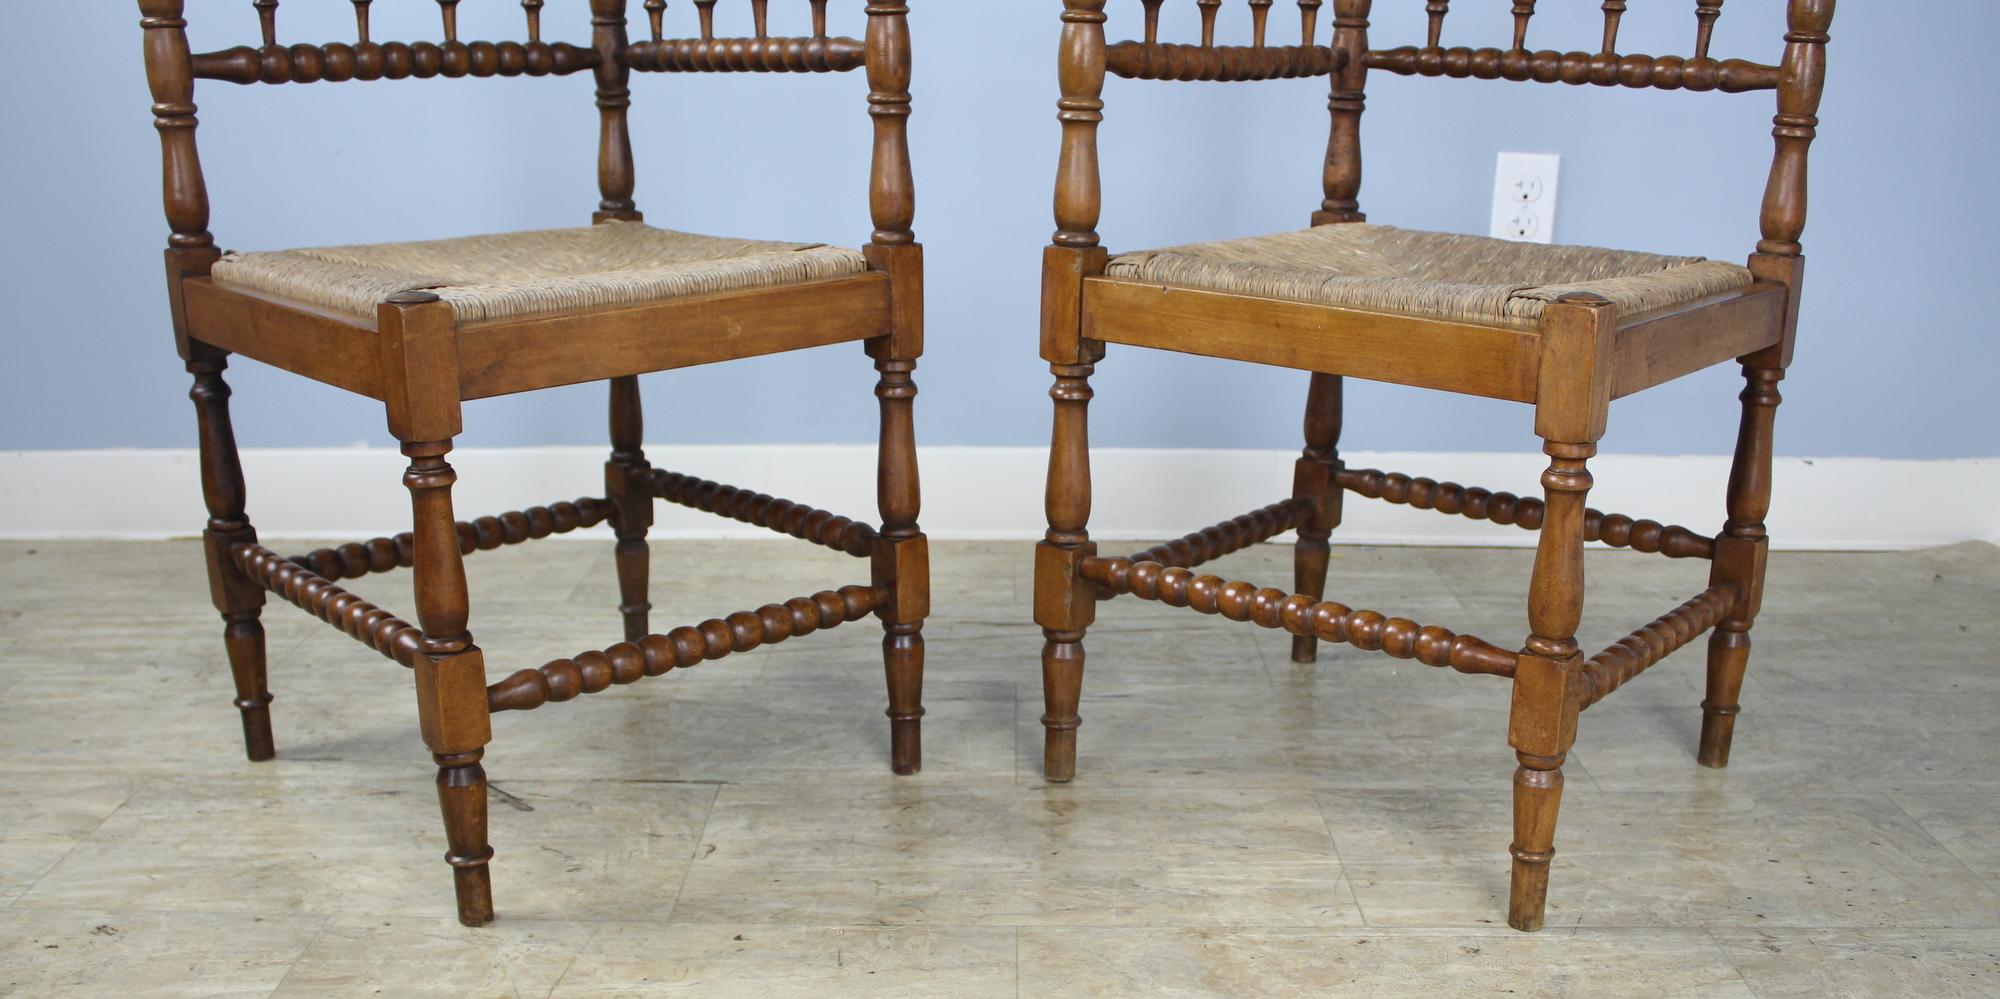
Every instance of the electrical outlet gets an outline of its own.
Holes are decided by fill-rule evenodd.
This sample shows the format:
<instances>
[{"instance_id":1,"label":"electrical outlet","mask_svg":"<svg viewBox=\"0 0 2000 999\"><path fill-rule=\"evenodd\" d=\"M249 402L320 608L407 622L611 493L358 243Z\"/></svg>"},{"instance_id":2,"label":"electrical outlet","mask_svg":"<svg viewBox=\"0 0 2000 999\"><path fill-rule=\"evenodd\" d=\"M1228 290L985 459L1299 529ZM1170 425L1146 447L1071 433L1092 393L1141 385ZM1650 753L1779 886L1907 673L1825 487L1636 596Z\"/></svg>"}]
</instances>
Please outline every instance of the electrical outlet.
<instances>
[{"instance_id":1,"label":"electrical outlet","mask_svg":"<svg viewBox=\"0 0 2000 999\"><path fill-rule=\"evenodd\" d=\"M1547 244L1553 242L1560 162L1560 155L1501 152L1498 157L1495 175L1490 235L1496 238Z\"/></svg>"}]
</instances>

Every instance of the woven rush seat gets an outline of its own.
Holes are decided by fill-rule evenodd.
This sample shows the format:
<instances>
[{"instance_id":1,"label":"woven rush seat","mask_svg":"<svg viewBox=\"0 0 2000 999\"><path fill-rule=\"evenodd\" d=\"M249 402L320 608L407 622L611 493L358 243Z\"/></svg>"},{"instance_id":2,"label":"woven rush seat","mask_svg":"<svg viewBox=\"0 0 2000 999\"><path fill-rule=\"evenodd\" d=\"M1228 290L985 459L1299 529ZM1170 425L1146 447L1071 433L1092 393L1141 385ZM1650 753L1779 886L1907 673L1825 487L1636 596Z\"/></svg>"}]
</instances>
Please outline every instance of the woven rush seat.
<instances>
[{"instance_id":1,"label":"woven rush seat","mask_svg":"<svg viewBox=\"0 0 2000 999\"><path fill-rule=\"evenodd\" d=\"M773 242L689 234L630 222L608 222L600 225L422 241L227 254L213 265L212 278L219 284L275 294L372 322L379 302L402 291L431 290L452 305L457 320L467 322L646 302L732 290L804 282L863 272L868 265L859 251L822 244Z\"/></svg>"},{"instance_id":2,"label":"woven rush seat","mask_svg":"<svg viewBox=\"0 0 2000 999\"><path fill-rule=\"evenodd\" d=\"M1111 259L1106 274L1174 286L1486 324L1534 326L1547 304L1571 292L1592 292L1612 301L1625 315L1670 306L1753 283L1751 273L1743 266L1705 259L1585 247L1535 244L1349 222L1287 233L1132 252Z\"/></svg>"}]
</instances>

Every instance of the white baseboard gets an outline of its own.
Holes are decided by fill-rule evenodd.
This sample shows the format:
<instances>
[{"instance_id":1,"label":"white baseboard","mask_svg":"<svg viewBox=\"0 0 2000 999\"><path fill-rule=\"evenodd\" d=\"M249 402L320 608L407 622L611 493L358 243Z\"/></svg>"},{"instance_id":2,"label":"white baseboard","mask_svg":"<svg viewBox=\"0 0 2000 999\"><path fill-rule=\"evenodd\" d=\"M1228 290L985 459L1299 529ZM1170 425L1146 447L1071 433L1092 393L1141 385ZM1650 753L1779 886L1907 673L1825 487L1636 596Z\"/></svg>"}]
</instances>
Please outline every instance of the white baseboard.
<instances>
[{"instance_id":1,"label":"white baseboard","mask_svg":"<svg viewBox=\"0 0 2000 999\"><path fill-rule=\"evenodd\" d=\"M1831 550L1901 549L1973 541L2000 541L2000 459L1917 461L1779 458L1769 528L1777 548ZM150 539L190 536L205 519L192 449L0 452L0 537ZM1288 496L1293 451L1105 449L1095 451L1093 534L1103 539L1156 539L1177 536ZM248 449L243 452L253 520L266 538L359 538L407 529L407 497L398 480L404 459L388 449ZM1024 539L1041 536L1044 450L1018 447L937 447L921 449L925 528L933 538ZM858 518L874 519L872 447L864 445L655 446L647 450L653 464L805 502ZM600 493L603 449L587 447L462 450L451 456L460 473L454 504L463 518ZM1719 526L1727 457L1612 455L1593 459L1593 507L1709 531ZM1336 542L1378 544L1518 546L1533 544L1533 533L1351 497ZM1351 466L1388 469L1534 496L1545 459L1533 453L1356 453L1345 455ZM759 529L664 503L658 507L657 535L684 538L771 537Z\"/></svg>"}]
</instances>

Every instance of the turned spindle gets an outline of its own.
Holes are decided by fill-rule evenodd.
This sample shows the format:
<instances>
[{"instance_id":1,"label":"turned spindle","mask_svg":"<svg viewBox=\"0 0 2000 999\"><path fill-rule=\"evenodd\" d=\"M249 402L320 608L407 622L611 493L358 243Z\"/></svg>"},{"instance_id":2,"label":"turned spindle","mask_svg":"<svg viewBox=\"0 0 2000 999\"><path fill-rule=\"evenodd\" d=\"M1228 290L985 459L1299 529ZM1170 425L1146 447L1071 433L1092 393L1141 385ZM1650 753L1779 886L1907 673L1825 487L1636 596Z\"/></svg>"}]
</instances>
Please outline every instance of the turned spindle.
<instances>
[{"instance_id":1,"label":"turned spindle","mask_svg":"<svg viewBox=\"0 0 2000 999\"><path fill-rule=\"evenodd\" d=\"M921 768L920 722L924 712L920 698L924 660L923 621L929 607L927 546L918 524L920 493L914 433L913 403L918 391L913 380L914 360L880 359L876 361L880 421L877 470L878 512L881 518L880 541L874 556L874 582L892 594L891 600L877 611L884 628L882 646L891 724L892 771L898 774L913 774Z\"/></svg>"},{"instance_id":2,"label":"turned spindle","mask_svg":"<svg viewBox=\"0 0 2000 999\"><path fill-rule=\"evenodd\" d=\"M646 538L653 519L652 472L643 449L644 430L640 388L636 375L610 379L608 421L612 450L604 468L606 495L616 505L614 558L620 589L620 611L627 641L636 641L647 633L649 601L649 549Z\"/></svg>"},{"instance_id":3,"label":"turned spindle","mask_svg":"<svg viewBox=\"0 0 2000 999\"><path fill-rule=\"evenodd\" d=\"M595 99L601 117L598 171L601 200L594 221L613 219L638 221L641 217L632 198L637 183L628 122L630 69L620 55L627 48L626 0L591 0L593 44L599 58L595 68Z\"/></svg>"},{"instance_id":4,"label":"turned spindle","mask_svg":"<svg viewBox=\"0 0 2000 999\"><path fill-rule=\"evenodd\" d=\"M1526 52L1526 34L1530 20L1535 12L1535 0L1516 0L1512 8L1514 26L1511 50L1517 52Z\"/></svg>"},{"instance_id":5,"label":"turned spindle","mask_svg":"<svg viewBox=\"0 0 2000 999\"><path fill-rule=\"evenodd\" d=\"M1249 0L1251 9L1253 28L1253 46L1257 48L1265 48L1269 12L1274 0Z\"/></svg>"},{"instance_id":6,"label":"turned spindle","mask_svg":"<svg viewBox=\"0 0 2000 999\"><path fill-rule=\"evenodd\" d=\"M1345 60L1333 75L1329 105L1331 127L1323 175L1324 199L1320 210L1314 213L1313 224L1365 221L1366 217L1359 209L1358 196L1362 175L1360 120L1365 108L1365 80L1367 68L1369 14L1372 0L1335 0L1335 47Z\"/></svg>"},{"instance_id":7,"label":"turned spindle","mask_svg":"<svg viewBox=\"0 0 2000 999\"><path fill-rule=\"evenodd\" d=\"M1160 19L1160 13L1164 0L1141 0L1144 8L1144 40L1147 45L1153 45L1158 43Z\"/></svg>"},{"instance_id":8,"label":"turned spindle","mask_svg":"<svg viewBox=\"0 0 2000 999\"><path fill-rule=\"evenodd\" d=\"M1310 505L1311 517L1298 527L1294 553L1295 591L1316 600L1324 596L1330 551L1329 537L1341 520L1344 491L1339 482L1338 443L1342 424L1343 380L1339 375L1311 374L1303 424L1304 447L1295 465L1293 497ZM1294 635L1291 661L1306 664L1315 660L1317 642L1314 636Z\"/></svg>"},{"instance_id":9,"label":"turned spindle","mask_svg":"<svg viewBox=\"0 0 2000 999\"><path fill-rule=\"evenodd\" d=\"M865 37L869 114L874 125L874 141L870 175L870 212L874 229L870 241L877 245L904 245L916 242L911 229L915 211L914 179L908 144L908 120L913 110L910 89L912 76L911 45L906 3L877 0L866 5L867 25Z\"/></svg>"},{"instance_id":10,"label":"turned spindle","mask_svg":"<svg viewBox=\"0 0 2000 999\"><path fill-rule=\"evenodd\" d=\"M656 43L661 42L664 37L664 16L668 6L667 0L644 0L643 6L647 13L649 23L651 40Z\"/></svg>"},{"instance_id":11,"label":"turned spindle","mask_svg":"<svg viewBox=\"0 0 2000 999\"><path fill-rule=\"evenodd\" d=\"M371 44L370 31L370 6L373 0L351 0L354 6L357 28L357 45L364 46Z\"/></svg>"},{"instance_id":12,"label":"turned spindle","mask_svg":"<svg viewBox=\"0 0 2000 999\"><path fill-rule=\"evenodd\" d=\"M1301 17L1301 44L1310 46L1315 43L1319 10L1323 4L1323 0L1298 0Z\"/></svg>"},{"instance_id":13,"label":"turned spindle","mask_svg":"<svg viewBox=\"0 0 2000 999\"><path fill-rule=\"evenodd\" d=\"M443 35L445 44L450 45L458 42L458 29L456 11L459 0L437 0L441 11Z\"/></svg>"},{"instance_id":14,"label":"turned spindle","mask_svg":"<svg viewBox=\"0 0 2000 999\"><path fill-rule=\"evenodd\" d=\"M768 0L751 0L755 38L763 39L768 37Z\"/></svg>"},{"instance_id":15,"label":"turned spindle","mask_svg":"<svg viewBox=\"0 0 2000 999\"><path fill-rule=\"evenodd\" d=\"M714 8L717 0L694 0L699 14L701 38L705 40L714 40Z\"/></svg>"},{"instance_id":16,"label":"turned spindle","mask_svg":"<svg viewBox=\"0 0 2000 999\"><path fill-rule=\"evenodd\" d=\"M1079 699L1085 659L1083 639L1094 614L1096 595L1081 573L1083 560L1095 553L1086 528L1092 503L1086 410L1093 394L1089 381L1094 366L1052 364L1054 413L1045 500L1048 529L1037 551L1034 603L1036 620L1042 627L1045 640L1042 653L1045 711L1040 720L1045 728L1044 775L1051 782L1067 782L1075 776ZM1091 0L1066 0L1072 4Z\"/></svg>"},{"instance_id":17,"label":"turned spindle","mask_svg":"<svg viewBox=\"0 0 2000 999\"><path fill-rule=\"evenodd\" d=\"M277 47L276 16L279 0L252 0L259 18L263 46L267 48Z\"/></svg>"},{"instance_id":18,"label":"turned spindle","mask_svg":"<svg viewBox=\"0 0 2000 999\"><path fill-rule=\"evenodd\" d=\"M1052 239L1057 246L1079 248L1099 245L1096 229L1101 214L1102 192L1096 136L1103 117L1102 93L1106 74L1104 22L1105 0L1065 0L1060 52L1058 118L1062 129L1055 198L1057 230Z\"/></svg>"},{"instance_id":19,"label":"turned spindle","mask_svg":"<svg viewBox=\"0 0 2000 999\"><path fill-rule=\"evenodd\" d=\"M529 44L535 44L541 42L541 13L545 0L521 0L526 19L526 27Z\"/></svg>"},{"instance_id":20,"label":"turned spindle","mask_svg":"<svg viewBox=\"0 0 2000 999\"><path fill-rule=\"evenodd\" d=\"M1697 0L1696 16L1697 20L1697 35L1693 59L1698 60L1707 60L1715 23L1720 15L1724 0Z\"/></svg>"},{"instance_id":21,"label":"turned spindle","mask_svg":"<svg viewBox=\"0 0 2000 999\"><path fill-rule=\"evenodd\" d=\"M1202 26L1202 47L1211 49L1214 45L1216 21L1222 0L1197 0Z\"/></svg>"},{"instance_id":22,"label":"turned spindle","mask_svg":"<svg viewBox=\"0 0 2000 999\"><path fill-rule=\"evenodd\" d=\"M1574 634L1581 621L1584 591L1583 526L1586 495L1592 483L1586 462L1596 451L1595 444L1549 441L1544 448L1552 461L1543 475L1546 514L1532 573L1528 610L1531 633L1517 664L1508 735L1518 761L1514 793L1514 837L1509 849L1513 858L1508 923L1516 929L1530 932L1542 926L1563 782L1562 767L1574 738L1581 697L1582 663Z\"/></svg>"},{"instance_id":23,"label":"turned spindle","mask_svg":"<svg viewBox=\"0 0 2000 999\"><path fill-rule=\"evenodd\" d=\"M1789 0L1788 25L1773 132L1776 151L1767 184L1760 220L1762 236L1757 248L1760 253L1795 257L1801 254L1800 241L1807 215L1807 163L1809 148L1816 135L1817 117L1826 71L1826 47L1835 6L1834 0Z\"/></svg>"},{"instance_id":24,"label":"turned spindle","mask_svg":"<svg viewBox=\"0 0 2000 999\"><path fill-rule=\"evenodd\" d=\"M828 36L827 17L827 0L810 0L813 37L817 39L823 39Z\"/></svg>"},{"instance_id":25,"label":"turned spindle","mask_svg":"<svg viewBox=\"0 0 2000 999\"><path fill-rule=\"evenodd\" d=\"M1427 47L1434 49L1440 46L1444 21L1448 13L1449 0L1430 0L1426 4L1428 22L1427 29Z\"/></svg>"},{"instance_id":26,"label":"turned spindle","mask_svg":"<svg viewBox=\"0 0 2000 999\"><path fill-rule=\"evenodd\" d=\"M1601 51L1603 55L1615 55L1617 51L1617 40L1621 19L1627 8L1627 0L1605 0L1602 5L1604 20L1604 30Z\"/></svg>"},{"instance_id":27,"label":"turned spindle","mask_svg":"<svg viewBox=\"0 0 2000 999\"><path fill-rule=\"evenodd\" d=\"M1716 541L1718 553L1711 572L1711 585L1733 585L1737 597L1710 638L1698 763L1717 768L1727 765L1741 688L1751 645L1750 632L1760 608L1768 544L1765 518L1771 505L1774 415L1782 400L1778 387L1785 370L1745 364L1739 432L1726 493L1727 521Z\"/></svg>"}]
</instances>

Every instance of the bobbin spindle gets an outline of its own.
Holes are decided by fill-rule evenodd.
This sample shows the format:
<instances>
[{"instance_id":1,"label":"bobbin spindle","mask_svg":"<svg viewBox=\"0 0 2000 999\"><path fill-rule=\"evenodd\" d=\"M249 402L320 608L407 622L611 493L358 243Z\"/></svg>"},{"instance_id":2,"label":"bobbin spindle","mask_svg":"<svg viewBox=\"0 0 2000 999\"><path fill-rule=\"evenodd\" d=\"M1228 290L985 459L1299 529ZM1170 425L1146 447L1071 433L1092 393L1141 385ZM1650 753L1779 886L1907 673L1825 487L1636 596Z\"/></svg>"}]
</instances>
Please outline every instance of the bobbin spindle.
<instances>
[{"instance_id":1,"label":"bobbin spindle","mask_svg":"<svg viewBox=\"0 0 2000 999\"><path fill-rule=\"evenodd\" d=\"M1443 24L1448 12L1449 0L1430 0L1426 3L1427 23L1427 47L1434 49L1440 47Z\"/></svg>"},{"instance_id":2,"label":"bobbin spindle","mask_svg":"<svg viewBox=\"0 0 2000 999\"><path fill-rule=\"evenodd\" d=\"M1516 0L1512 9L1514 24L1512 50L1518 52L1526 51L1526 35L1529 22L1535 12L1536 0Z\"/></svg>"},{"instance_id":3,"label":"bobbin spindle","mask_svg":"<svg viewBox=\"0 0 2000 999\"><path fill-rule=\"evenodd\" d=\"M814 39L823 39L827 37L828 30L827 23L827 0L810 0L813 35Z\"/></svg>"},{"instance_id":4,"label":"bobbin spindle","mask_svg":"<svg viewBox=\"0 0 2000 999\"><path fill-rule=\"evenodd\" d=\"M1275 0L1248 0L1251 10L1253 26L1253 46L1257 48L1265 47L1269 11Z\"/></svg>"},{"instance_id":5,"label":"bobbin spindle","mask_svg":"<svg viewBox=\"0 0 2000 999\"><path fill-rule=\"evenodd\" d=\"M364 46L370 44L370 6L373 0L352 0L355 11L356 22L357 44Z\"/></svg>"},{"instance_id":6,"label":"bobbin spindle","mask_svg":"<svg viewBox=\"0 0 2000 999\"><path fill-rule=\"evenodd\" d=\"M1144 7L1144 37L1146 44L1153 45L1158 43L1160 11L1165 0L1141 0Z\"/></svg>"},{"instance_id":7,"label":"bobbin spindle","mask_svg":"<svg viewBox=\"0 0 2000 999\"><path fill-rule=\"evenodd\" d=\"M714 40L714 8L717 0L694 0L699 14L701 36L703 40Z\"/></svg>"},{"instance_id":8,"label":"bobbin spindle","mask_svg":"<svg viewBox=\"0 0 2000 999\"><path fill-rule=\"evenodd\" d=\"M768 0L751 0L755 38L763 39L768 37Z\"/></svg>"},{"instance_id":9,"label":"bobbin spindle","mask_svg":"<svg viewBox=\"0 0 2000 999\"><path fill-rule=\"evenodd\" d=\"M1604 20L1604 29L1601 53L1608 56L1617 54L1617 40L1621 19L1627 8L1627 0L1606 0L1602 5Z\"/></svg>"},{"instance_id":10,"label":"bobbin spindle","mask_svg":"<svg viewBox=\"0 0 2000 999\"><path fill-rule=\"evenodd\" d=\"M1697 30L1694 58L1698 60L1707 60L1715 23L1720 16L1723 0L1697 0L1696 8Z\"/></svg>"},{"instance_id":11,"label":"bobbin spindle","mask_svg":"<svg viewBox=\"0 0 2000 999\"><path fill-rule=\"evenodd\" d=\"M541 10L544 5L545 0L520 0L526 19L526 27L529 43L533 44L541 42Z\"/></svg>"},{"instance_id":12,"label":"bobbin spindle","mask_svg":"<svg viewBox=\"0 0 2000 999\"><path fill-rule=\"evenodd\" d=\"M1200 12L1202 28L1202 45L1205 49L1214 47L1216 21L1222 0L1197 0Z\"/></svg>"},{"instance_id":13,"label":"bobbin spindle","mask_svg":"<svg viewBox=\"0 0 2000 999\"><path fill-rule=\"evenodd\" d=\"M1312 45L1316 37L1319 11L1323 4L1323 0L1298 0L1301 16L1301 45Z\"/></svg>"},{"instance_id":14,"label":"bobbin spindle","mask_svg":"<svg viewBox=\"0 0 2000 999\"><path fill-rule=\"evenodd\" d=\"M651 40L655 43L661 42L664 37L664 15L668 6L667 0L644 0L643 6L647 14L649 24Z\"/></svg>"},{"instance_id":15,"label":"bobbin spindle","mask_svg":"<svg viewBox=\"0 0 2000 999\"><path fill-rule=\"evenodd\" d=\"M437 0L440 7L444 40L447 45L458 42L458 31L456 11L459 0Z\"/></svg>"},{"instance_id":16,"label":"bobbin spindle","mask_svg":"<svg viewBox=\"0 0 2000 999\"><path fill-rule=\"evenodd\" d=\"M277 42L275 17L280 0L252 0L259 18L263 45L268 48L277 46Z\"/></svg>"}]
</instances>

